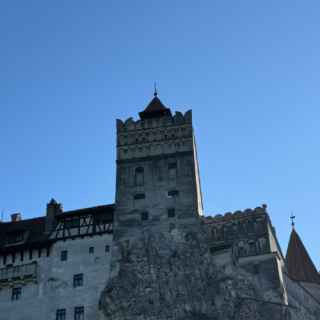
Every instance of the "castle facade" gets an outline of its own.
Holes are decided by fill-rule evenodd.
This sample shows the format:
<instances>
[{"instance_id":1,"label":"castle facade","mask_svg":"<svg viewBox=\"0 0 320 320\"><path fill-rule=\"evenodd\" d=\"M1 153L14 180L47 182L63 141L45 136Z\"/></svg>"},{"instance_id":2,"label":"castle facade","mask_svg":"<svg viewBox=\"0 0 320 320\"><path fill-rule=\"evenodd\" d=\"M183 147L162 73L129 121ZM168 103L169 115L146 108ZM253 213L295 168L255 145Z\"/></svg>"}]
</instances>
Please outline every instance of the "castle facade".
<instances>
[{"instance_id":1,"label":"castle facade","mask_svg":"<svg viewBox=\"0 0 320 320\"><path fill-rule=\"evenodd\" d=\"M117 120L117 159L116 192L115 203L65 212L62 205L53 199L46 205L46 216L23 220L20 214L13 214L11 222L0 222L0 320L85 320L161 320L258 319L311 320L320 319L320 277L295 228L293 228L286 257L282 253L266 205L252 209L212 216L204 215L195 137L192 122L192 111L174 113L160 101L156 94L144 111L139 113L140 119Z\"/></svg>"}]
</instances>

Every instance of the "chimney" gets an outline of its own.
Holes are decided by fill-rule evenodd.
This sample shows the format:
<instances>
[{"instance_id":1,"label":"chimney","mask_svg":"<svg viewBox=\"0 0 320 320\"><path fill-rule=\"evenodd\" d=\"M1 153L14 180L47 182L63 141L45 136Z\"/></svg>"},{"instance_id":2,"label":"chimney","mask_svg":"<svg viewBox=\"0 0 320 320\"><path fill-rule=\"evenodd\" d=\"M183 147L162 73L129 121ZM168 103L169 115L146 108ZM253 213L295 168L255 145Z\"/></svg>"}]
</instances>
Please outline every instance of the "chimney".
<instances>
[{"instance_id":1,"label":"chimney","mask_svg":"<svg viewBox=\"0 0 320 320\"><path fill-rule=\"evenodd\" d=\"M49 233L55 228L56 224L56 217L57 215L62 213L63 212L62 207L62 205L52 198L50 202L47 205L46 215L45 230L46 233Z\"/></svg>"},{"instance_id":2,"label":"chimney","mask_svg":"<svg viewBox=\"0 0 320 320\"><path fill-rule=\"evenodd\" d=\"M11 214L11 222L18 222L22 220L22 217L21 213L13 213L15 214Z\"/></svg>"}]
</instances>

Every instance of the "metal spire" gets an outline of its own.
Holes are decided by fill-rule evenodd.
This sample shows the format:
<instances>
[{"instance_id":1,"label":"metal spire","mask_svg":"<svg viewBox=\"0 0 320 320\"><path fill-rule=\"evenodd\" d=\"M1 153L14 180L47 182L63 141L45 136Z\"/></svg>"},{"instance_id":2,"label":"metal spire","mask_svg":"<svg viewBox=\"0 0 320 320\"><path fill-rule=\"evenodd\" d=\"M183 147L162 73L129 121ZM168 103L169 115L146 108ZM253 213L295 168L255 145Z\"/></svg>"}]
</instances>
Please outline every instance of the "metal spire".
<instances>
[{"instance_id":1,"label":"metal spire","mask_svg":"<svg viewBox=\"0 0 320 320\"><path fill-rule=\"evenodd\" d=\"M291 215L292 216L290 216L292 228L294 228L295 224L295 223L294 219L296 218L295 214L294 216L292 212Z\"/></svg>"},{"instance_id":2,"label":"metal spire","mask_svg":"<svg viewBox=\"0 0 320 320\"><path fill-rule=\"evenodd\" d=\"M154 82L154 97L158 97L156 96L158 95L156 82Z\"/></svg>"}]
</instances>

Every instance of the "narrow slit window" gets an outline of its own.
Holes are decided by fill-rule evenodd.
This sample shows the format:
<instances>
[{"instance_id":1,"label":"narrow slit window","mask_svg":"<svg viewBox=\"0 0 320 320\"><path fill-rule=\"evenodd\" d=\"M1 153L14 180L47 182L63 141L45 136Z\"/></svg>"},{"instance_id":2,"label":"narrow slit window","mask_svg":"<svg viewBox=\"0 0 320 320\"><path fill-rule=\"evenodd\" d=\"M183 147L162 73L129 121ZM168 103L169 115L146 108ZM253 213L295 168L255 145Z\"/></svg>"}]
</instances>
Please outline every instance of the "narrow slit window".
<instances>
[{"instance_id":1,"label":"narrow slit window","mask_svg":"<svg viewBox=\"0 0 320 320\"><path fill-rule=\"evenodd\" d=\"M134 176L135 181L135 185L138 186L143 186L144 184L144 168L142 167L137 167L135 170L135 178Z\"/></svg>"}]
</instances>

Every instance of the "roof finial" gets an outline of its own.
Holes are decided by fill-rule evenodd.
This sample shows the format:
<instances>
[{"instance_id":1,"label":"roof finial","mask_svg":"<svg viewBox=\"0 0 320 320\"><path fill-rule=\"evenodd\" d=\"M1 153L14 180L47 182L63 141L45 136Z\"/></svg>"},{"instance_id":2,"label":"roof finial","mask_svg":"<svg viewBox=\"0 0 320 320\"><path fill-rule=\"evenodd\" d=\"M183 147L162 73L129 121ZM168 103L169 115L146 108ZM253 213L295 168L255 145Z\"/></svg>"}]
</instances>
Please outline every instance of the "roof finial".
<instances>
[{"instance_id":1,"label":"roof finial","mask_svg":"<svg viewBox=\"0 0 320 320\"><path fill-rule=\"evenodd\" d=\"M158 97L156 96L158 95L156 82L154 82L154 97Z\"/></svg>"},{"instance_id":2,"label":"roof finial","mask_svg":"<svg viewBox=\"0 0 320 320\"><path fill-rule=\"evenodd\" d=\"M291 220L292 229L293 227L294 229L295 223L294 219L296 218L295 215L294 216L292 211L290 218Z\"/></svg>"}]
</instances>

